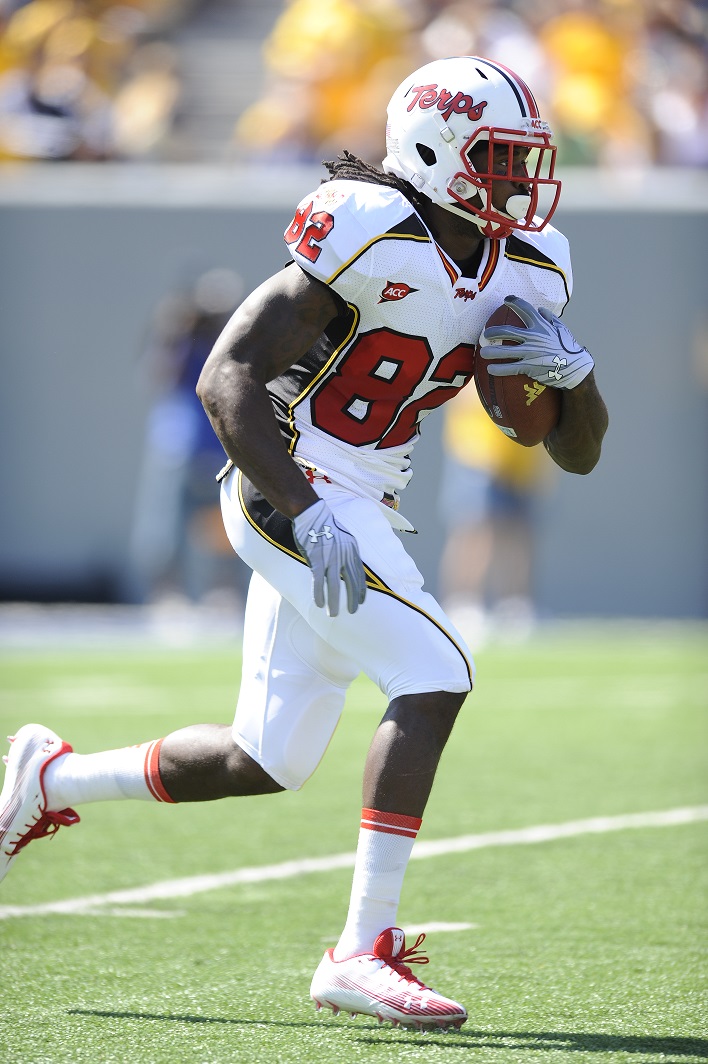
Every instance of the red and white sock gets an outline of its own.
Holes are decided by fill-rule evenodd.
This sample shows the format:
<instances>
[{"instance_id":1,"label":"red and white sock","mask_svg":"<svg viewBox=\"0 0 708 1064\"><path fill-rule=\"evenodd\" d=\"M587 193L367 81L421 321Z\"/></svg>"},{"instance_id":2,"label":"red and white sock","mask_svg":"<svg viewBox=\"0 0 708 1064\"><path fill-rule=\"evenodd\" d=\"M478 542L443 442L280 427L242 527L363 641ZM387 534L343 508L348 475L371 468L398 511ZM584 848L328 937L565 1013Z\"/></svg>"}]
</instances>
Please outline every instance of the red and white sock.
<instances>
[{"instance_id":1,"label":"red and white sock","mask_svg":"<svg viewBox=\"0 0 708 1064\"><path fill-rule=\"evenodd\" d=\"M173 803L162 782L159 771L159 753L162 739L135 746L85 755L70 753L59 756L47 765L42 780L47 801L47 809L56 811L83 803L127 799L149 800Z\"/></svg>"},{"instance_id":2,"label":"red and white sock","mask_svg":"<svg viewBox=\"0 0 708 1064\"><path fill-rule=\"evenodd\" d=\"M334 951L334 960L341 960L363 953L371 952L375 940L381 931L396 925L397 913L403 881L415 839L422 822L420 818L363 808L349 909L345 927Z\"/></svg>"}]
</instances>

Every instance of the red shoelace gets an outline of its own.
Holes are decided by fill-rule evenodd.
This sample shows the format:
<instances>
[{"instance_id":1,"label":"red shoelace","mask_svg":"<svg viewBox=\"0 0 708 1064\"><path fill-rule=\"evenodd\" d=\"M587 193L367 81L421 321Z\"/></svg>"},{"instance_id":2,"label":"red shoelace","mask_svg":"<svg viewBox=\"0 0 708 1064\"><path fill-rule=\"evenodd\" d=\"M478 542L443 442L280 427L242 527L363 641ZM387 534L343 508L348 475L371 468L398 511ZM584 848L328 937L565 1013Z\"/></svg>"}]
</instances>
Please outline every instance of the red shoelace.
<instances>
[{"instance_id":1,"label":"red shoelace","mask_svg":"<svg viewBox=\"0 0 708 1064\"><path fill-rule=\"evenodd\" d=\"M71 826L79 822L80 817L72 808L61 811L45 811L38 819L18 841L12 849L10 856L14 856L31 841L37 839L55 835L61 826Z\"/></svg>"},{"instance_id":2,"label":"red shoelace","mask_svg":"<svg viewBox=\"0 0 708 1064\"><path fill-rule=\"evenodd\" d=\"M413 946L405 950L396 957L388 956L382 958L392 969L409 981L413 981L424 987L424 985L413 973L410 968L405 962L423 964L429 964L429 957L421 952L418 948L424 941L426 936L425 933L420 933Z\"/></svg>"}]
</instances>

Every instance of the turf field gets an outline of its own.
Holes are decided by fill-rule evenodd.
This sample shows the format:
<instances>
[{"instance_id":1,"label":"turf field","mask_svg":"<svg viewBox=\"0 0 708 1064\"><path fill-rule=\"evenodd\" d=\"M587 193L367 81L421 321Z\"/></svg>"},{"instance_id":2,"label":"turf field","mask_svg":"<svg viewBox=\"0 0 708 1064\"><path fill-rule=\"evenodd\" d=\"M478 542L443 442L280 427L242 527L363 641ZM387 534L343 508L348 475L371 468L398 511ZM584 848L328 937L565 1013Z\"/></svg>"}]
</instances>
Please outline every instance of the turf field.
<instances>
[{"instance_id":1,"label":"turf field","mask_svg":"<svg viewBox=\"0 0 708 1064\"><path fill-rule=\"evenodd\" d=\"M410 1062L533 1062L539 1064L694 1062L708 1057L708 1000L706 995L707 763L708 637L701 627L626 628L613 626L545 630L522 646L493 645L477 655L478 683L448 748L419 838L423 844L466 837L467 842L424 848L409 868L399 920L406 929L432 925L426 944L432 963L419 973L434 986L467 1004L470 1019L460 1033L423 1035L380 1026L366 1017L317 1016L308 998L309 980L325 946L334 943L345 915L351 872L325 860L355 849L360 807L360 773L367 744L384 704L367 680L354 684L343 721L319 771L301 793L181 808L129 802L81 807L82 824L27 848L0 889L0 1061L21 1064L166 1064ZM234 649L150 647L5 653L0 657L0 726L3 735L32 719L50 725L82 752L142 741L196 720L231 720L240 663ZM687 809L674 824L621 827L618 816ZM542 842L522 830L539 825L571 825ZM292 864L270 873L232 874L312 858L309 870Z\"/></svg>"}]
</instances>

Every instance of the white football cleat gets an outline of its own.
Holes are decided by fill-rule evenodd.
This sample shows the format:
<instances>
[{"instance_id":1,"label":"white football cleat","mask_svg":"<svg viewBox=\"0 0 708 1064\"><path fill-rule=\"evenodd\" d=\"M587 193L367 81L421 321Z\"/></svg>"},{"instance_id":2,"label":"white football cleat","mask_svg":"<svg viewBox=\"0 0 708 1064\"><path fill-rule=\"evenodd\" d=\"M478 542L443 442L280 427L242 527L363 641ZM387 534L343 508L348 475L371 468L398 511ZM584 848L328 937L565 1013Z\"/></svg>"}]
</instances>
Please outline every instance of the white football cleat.
<instances>
[{"instance_id":1,"label":"white football cleat","mask_svg":"<svg viewBox=\"0 0 708 1064\"><path fill-rule=\"evenodd\" d=\"M406 963L428 963L428 957L420 955L418 949L426 936L422 933L410 949L406 950L404 932L398 928L391 928L382 932L375 941L373 951L341 961L334 961L332 949L327 950L312 980L310 994L318 1009L328 1007L336 1014L343 1010L354 1015L360 1013L377 1017L381 1023L389 1019L393 1024L421 1029L460 1027L468 1017L462 1005L439 994L416 978Z\"/></svg>"},{"instance_id":2,"label":"white football cleat","mask_svg":"<svg viewBox=\"0 0 708 1064\"><path fill-rule=\"evenodd\" d=\"M0 797L0 881L4 878L18 852L32 840L54 835L60 826L71 826L80 820L75 810L47 811L43 782L44 771L49 763L60 755L72 752L72 747L49 729L36 724L28 724L19 729L16 736L10 738L11 746L9 754L3 759L7 765L4 784Z\"/></svg>"}]
</instances>

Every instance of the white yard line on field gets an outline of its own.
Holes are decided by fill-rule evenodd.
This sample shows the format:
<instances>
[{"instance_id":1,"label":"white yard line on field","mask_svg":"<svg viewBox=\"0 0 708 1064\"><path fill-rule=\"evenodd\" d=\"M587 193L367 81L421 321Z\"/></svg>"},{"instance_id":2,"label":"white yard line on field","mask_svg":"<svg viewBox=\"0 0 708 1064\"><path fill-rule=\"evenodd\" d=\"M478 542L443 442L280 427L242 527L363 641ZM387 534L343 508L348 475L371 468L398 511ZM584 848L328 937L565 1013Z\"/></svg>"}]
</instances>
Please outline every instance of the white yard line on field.
<instances>
[{"instance_id":1,"label":"white yard line on field","mask_svg":"<svg viewBox=\"0 0 708 1064\"><path fill-rule=\"evenodd\" d=\"M307 858L271 865L243 868L228 872L161 881L146 886L28 906L0 906L0 919L48 914L107 915L105 907L114 908L112 915L129 915L128 911L120 911L120 906L141 905L153 901L186 897L231 886L293 878L307 874L354 867L355 853L344 853L318 858ZM414 846L411 859L422 859L492 847L534 844L590 834L598 834L629 829L673 826L708 820L708 806L695 806L662 811L602 817L444 839L418 842ZM147 915L147 910L135 910L133 915ZM165 912L155 911L155 916L165 916Z\"/></svg>"}]
</instances>

